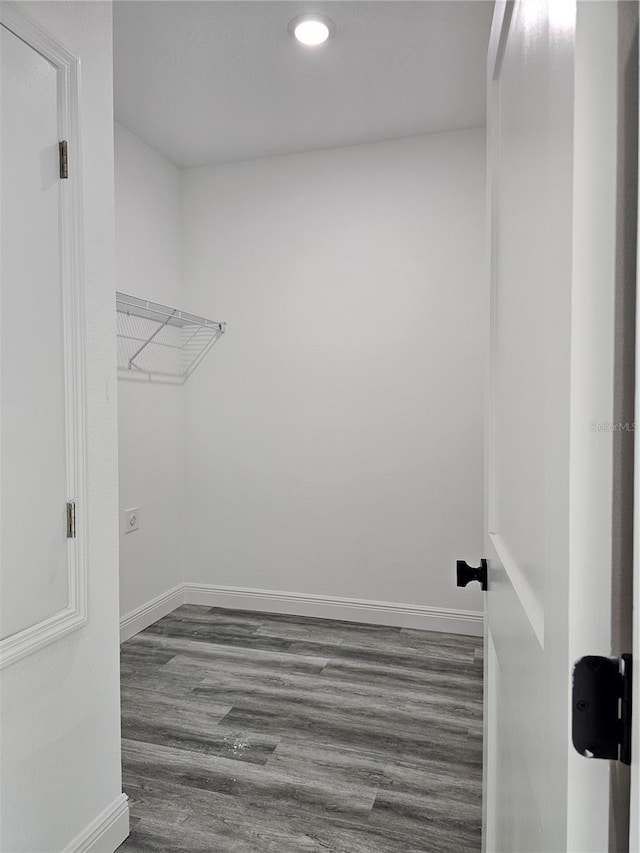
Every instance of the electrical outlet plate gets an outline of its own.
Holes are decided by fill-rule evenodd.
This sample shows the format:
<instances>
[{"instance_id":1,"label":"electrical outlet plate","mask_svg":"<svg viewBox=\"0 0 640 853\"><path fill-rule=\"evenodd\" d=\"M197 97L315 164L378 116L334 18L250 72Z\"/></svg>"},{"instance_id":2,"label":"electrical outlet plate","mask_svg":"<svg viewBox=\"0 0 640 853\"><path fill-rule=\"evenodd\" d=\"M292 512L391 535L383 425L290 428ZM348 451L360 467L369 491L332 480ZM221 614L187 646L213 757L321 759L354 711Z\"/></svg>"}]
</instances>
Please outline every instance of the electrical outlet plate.
<instances>
[{"instance_id":1,"label":"electrical outlet plate","mask_svg":"<svg viewBox=\"0 0 640 853\"><path fill-rule=\"evenodd\" d=\"M124 533L127 534L139 530L140 516L140 511L139 507L124 510Z\"/></svg>"}]
</instances>

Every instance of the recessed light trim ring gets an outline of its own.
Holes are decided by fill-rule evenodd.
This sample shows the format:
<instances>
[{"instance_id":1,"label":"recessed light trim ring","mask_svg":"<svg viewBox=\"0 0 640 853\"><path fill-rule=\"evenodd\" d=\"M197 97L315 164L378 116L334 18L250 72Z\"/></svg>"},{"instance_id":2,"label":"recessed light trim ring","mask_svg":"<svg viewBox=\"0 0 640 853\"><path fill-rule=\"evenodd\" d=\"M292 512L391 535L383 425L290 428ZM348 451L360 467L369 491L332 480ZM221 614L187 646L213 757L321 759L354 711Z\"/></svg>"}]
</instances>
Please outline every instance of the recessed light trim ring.
<instances>
[{"instance_id":1,"label":"recessed light trim ring","mask_svg":"<svg viewBox=\"0 0 640 853\"><path fill-rule=\"evenodd\" d=\"M315 47L325 43L334 35L336 28L334 21L327 16L319 13L306 13L295 17L289 22L288 31L292 38L306 47ZM313 24L317 25L315 28L311 27Z\"/></svg>"}]
</instances>

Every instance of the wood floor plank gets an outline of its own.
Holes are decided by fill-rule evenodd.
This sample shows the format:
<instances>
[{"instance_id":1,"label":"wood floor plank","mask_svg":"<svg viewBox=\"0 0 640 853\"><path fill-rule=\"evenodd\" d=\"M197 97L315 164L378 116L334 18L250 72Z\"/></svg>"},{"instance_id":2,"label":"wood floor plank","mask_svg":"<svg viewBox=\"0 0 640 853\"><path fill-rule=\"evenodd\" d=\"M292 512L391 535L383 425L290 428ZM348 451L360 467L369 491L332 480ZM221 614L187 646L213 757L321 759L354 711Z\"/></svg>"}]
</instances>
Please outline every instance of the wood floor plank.
<instances>
[{"instance_id":1,"label":"wood floor plank","mask_svg":"<svg viewBox=\"0 0 640 853\"><path fill-rule=\"evenodd\" d=\"M480 716L482 711L479 697L462 695L454 700L434 690L426 690L424 684L418 687L399 689L393 692L381 691L379 686L356 680L346 683L342 678L334 678L328 668L317 674L304 674L265 667L260 668L248 667L241 672L224 667L212 666L209 672L201 671L203 677L194 695L203 696L208 693L233 704L246 695L246 680L250 677L252 684L252 696L258 699L262 697L266 702L277 699L296 705L301 703L320 704L348 709L349 705L359 712L363 706L381 716L392 714L406 716L411 720L436 718L460 721L467 718L472 721ZM182 661L181 655L175 655L166 671L179 671Z\"/></svg>"},{"instance_id":2,"label":"wood floor plank","mask_svg":"<svg viewBox=\"0 0 640 853\"><path fill-rule=\"evenodd\" d=\"M482 643L476 638L325 620L185 605L122 645L123 782L130 799L133 832L120 849L124 853L155 851L227 853L454 853L480 850L482 763Z\"/></svg>"}]
</instances>

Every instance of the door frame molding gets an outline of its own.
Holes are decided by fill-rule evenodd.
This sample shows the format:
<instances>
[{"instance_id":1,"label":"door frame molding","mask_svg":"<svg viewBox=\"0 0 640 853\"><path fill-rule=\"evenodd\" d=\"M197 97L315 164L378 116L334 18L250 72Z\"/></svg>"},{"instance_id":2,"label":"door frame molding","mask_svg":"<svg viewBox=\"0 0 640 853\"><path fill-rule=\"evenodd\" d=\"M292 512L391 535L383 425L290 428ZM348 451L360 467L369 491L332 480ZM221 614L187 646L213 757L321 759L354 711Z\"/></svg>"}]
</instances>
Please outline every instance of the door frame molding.
<instances>
[{"instance_id":1,"label":"door frame molding","mask_svg":"<svg viewBox=\"0 0 640 853\"><path fill-rule=\"evenodd\" d=\"M631 851L640 850L640 625L640 441L637 431L634 438L634 473L633 594L633 656L632 673L633 677L632 690L632 750L629 847ZM640 423L640 215L637 233L636 316L635 390L635 421ZM638 197L640 200L640 156L639 159Z\"/></svg>"},{"instance_id":2,"label":"door frame molding","mask_svg":"<svg viewBox=\"0 0 640 853\"><path fill-rule=\"evenodd\" d=\"M58 113L60 138L68 141L69 178L60 184L60 231L64 342L67 479L67 499L75 501L77 509L76 538L68 540L68 594L67 605L36 623L0 640L0 668L18 660L85 624L87 620L87 560L86 429L84 311L82 235L81 157L79 110L80 62L37 24L7 2L0 4L0 24L45 58L57 70L58 88Z\"/></svg>"}]
</instances>

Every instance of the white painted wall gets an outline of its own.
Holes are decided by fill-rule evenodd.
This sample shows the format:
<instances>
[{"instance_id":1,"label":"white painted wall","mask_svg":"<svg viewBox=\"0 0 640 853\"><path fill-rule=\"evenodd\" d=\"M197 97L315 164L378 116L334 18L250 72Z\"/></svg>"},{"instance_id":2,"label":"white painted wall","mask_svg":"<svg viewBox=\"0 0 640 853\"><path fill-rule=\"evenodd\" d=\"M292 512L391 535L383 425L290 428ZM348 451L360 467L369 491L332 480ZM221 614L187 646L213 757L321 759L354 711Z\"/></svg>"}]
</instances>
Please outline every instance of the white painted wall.
<instances>
[{"instance_id":1,"label":"white painted wall","mask_svg":"<svg viewBox=\"0 0 640 853\"><path fill-rule=\"evenodd\" d=\"M482 610L480 590L455 588L455 559L477 560L482 556L483 460L483 353L479 328L484 317L484 129L476 129L185 171L183 184L185 297L188 309L229 323L227 334L186 385L186 559L188 582L405 603L453 609Z\"/></svg>"},{"instance_id":2,"label":"white painted wall","mask_svg":"<svg viewBox=\"0 0 640 853\"><path fill-rule=\"evenodd\" d=\"M82 59L81 119L84 171L84 277L86 292L88 484L88 625L3 669L0 738L1 849L13 853L44 853L66 849L92 822L116 808L121 794L118 661L117 439L114 297L113 101L112 88L112 24L111 3L19 2L16 7L41 24L71 52ZM111 835L112 851L121 838Z\"/></svg>"},{"instance_id":3,"label":"white painted wall","mask_svg":"<svg viewBox=\"0 0 640 853\"><path fill-rule=\"evenodd\" d=\"M120 380L118 384L119 417L120 585L120 613L124 616L183 582L184 457L183 392L182 387ZM115 124L116 227L117 289L135 296L182 308L182 274L180 170L124 128ZM140 530L124 535L123 510L140 506Z\"/></svg>"}]
</instances>

